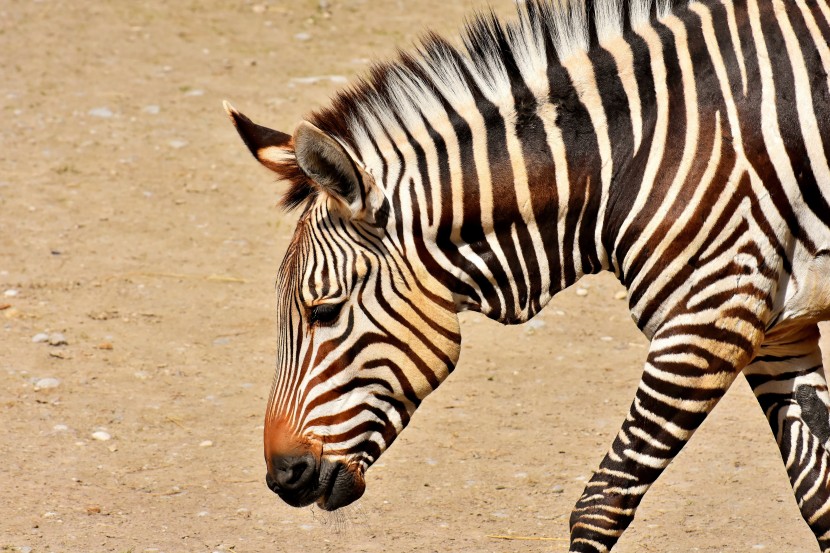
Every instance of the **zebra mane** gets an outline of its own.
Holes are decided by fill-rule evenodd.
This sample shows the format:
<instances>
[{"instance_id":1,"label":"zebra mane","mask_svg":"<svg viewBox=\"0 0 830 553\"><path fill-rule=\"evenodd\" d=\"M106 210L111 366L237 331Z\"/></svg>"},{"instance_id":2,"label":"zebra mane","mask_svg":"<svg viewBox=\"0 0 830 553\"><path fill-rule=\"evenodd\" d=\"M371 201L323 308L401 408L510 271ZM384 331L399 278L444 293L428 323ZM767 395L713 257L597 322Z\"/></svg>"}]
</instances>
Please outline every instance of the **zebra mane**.
<instances>
[{"instance_id":1,"label":"zebra mane","mask_svg":"<svg viewBox=\"0 0 830 553\"><path fill-rule=\"evenodd\" d=\"M500 21L491 10L477 14L467 21L461 37L462 47L454 46L436 33L428 33L416 44L413 52L399 51L396 59L374 64L367 74L336 94L330 106L312 113L307 119L358 154L375 144L374 138L397 128L409 130L423 128L425 116L455 103L469 105L474 89L496 105L512 110L511 81L523 79L531 90L548 91L547 68L581 52L589 52L593 48L670 13L673 0L518 0L518 18L506 24ZM280 204L289 210L316 196L317 188L300 170L292 156L288 156L278 174L291 185ZM676 0L684 5L688 0Z\"/></svg>"}]
</instances>

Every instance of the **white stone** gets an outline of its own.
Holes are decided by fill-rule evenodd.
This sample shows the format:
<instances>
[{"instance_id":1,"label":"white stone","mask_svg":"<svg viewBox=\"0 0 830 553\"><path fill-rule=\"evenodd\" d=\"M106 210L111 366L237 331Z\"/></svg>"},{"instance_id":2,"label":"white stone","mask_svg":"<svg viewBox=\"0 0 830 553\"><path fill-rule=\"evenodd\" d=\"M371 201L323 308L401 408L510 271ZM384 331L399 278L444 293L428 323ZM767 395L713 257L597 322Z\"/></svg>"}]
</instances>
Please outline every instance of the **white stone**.
<instances>
[{"instance_id":1,"label":"white stone","mask_svg":"<svg viewBox=\"0 0 830 553\"><path fill-rule=\"evenodd\" d=\"M5 290L4 295L6 297L14 297L18 296L19 292L18 290L14 289L9 289Z\"/></svg>"},{"instance_id":2,"label":"white stone","mask_svg":"<svg viewBox=\"0 0 830 553\"><path fill-rule=\"evenodd\" d=\"M618 300L622 300L627 299L628 295L626 291L617 291L619 292L615 293L614 298Z\"/></svg>"},{"instance_id":3,"label":"white stone","mask_svg":"<svg viewBox=\"0 0 830 553\"><path fill-rule=\"evenodd\" d=\"M319 76L298 77L290 79L290 84L302 84L306 85L311 84L315 84L319 82L327 80L333 84L344 84L348 83L348 79L344 76L338 75L323 75Z\"/></svg>"},{"instance_id":4,"label":"white stone","mask_svg":"<svg viewBox=\"0 0 830 553\"><path fill-rule=\"evenodd\" d=\"M53 426L53 430L56 432L60 432L67 431L69 427L67 425L63 424L57 424Z\"/></svg>"},{"instance_id":5,"label":"white stone","mask_svg":"<svg viewBox=\"0 0 830 553\"><path fill-rule=\"evenodd\" d=\"M145 113L153 115L156 115L160 113L160 106L156 105L147 105L141 110Z\"/></svg>"},{"instance_id":6,"label":"white stone","mask_svg":"<svg viewBox=\"0 0 830 553\"><path fill-rule=\"evenodd\" d=\"M55 346L67 345L68 343L66 337L61 333L53 333L49 335L48 341L50 345Z\"/></svg>"},{"instance_id":7,"label":"white stone","mask_svg":"<svg viewBox=\"0 0 830 553\"><path fill-rule=\"evenodd\" d=\"M584 288L577 288L575 292L577 296L582 297L584 297L588 295L588 290Z\"/></svg>"},{"instance_id":8,"label":"white stone","mask_svg":"<svg viewBox=\"0 0 830 553\"><path fill-rule=\"evenodd\" d=\"M42 378L37 380L34 386L35 390L50 389L58 387L60 385L60 381L55 378Z\"/></svg>"},{"instance_id":9,"label":"white stone","mask_svg":"<svg viewBox=\"0 0 830 553\"><path fill-rule=\"evenodd\" d=\"M50 336L46 333L39 333L32 337L32 342L37 343L43 343L48 341Z\"/></svg>"},{"instance_id":10,"label":"white stone","mask_svg":"<svg viewBox=\"0 0 830 553\"><path fill-rule=\"evenodd\" d=\"M213 446L213 442L210 440L205 440L201 442L200 441L199 447L211 447Z\"/></svg>"},{"instance_id":11,"label":"white stone","mask_svg":"<svg viewBox=\"0 0 830 553\"><path fill-rule=\"evenodd\" d=\"M111 439L111 435L108 432L104 431L97 431L92 433L91 437L96 440L101 441L107 441Z\"/></svg>"},{"instance_id":12,"label":"white stone","mask_svg":"<svg viewBox=\"0 0 830 553\"><path fill-rule=\"evenodd\" d=\"M183 140L175 139L177 140L173 140L169 141L169 145L173 148L176 149L180 149L188 145L187 141Z\"/></svg>"},{"instance_id":13,"label":"white stone","mask_svg":"<svg viewBox=\"0 0 830 553\"><path fill-rule=\"evenodd\" d=\"M311 40L312 36L309 33L303 32L294 35L294 39L301 41L306 41Z\"/></svg>"},{"instance_id":14,"label":"white stone","mask_svg":"<svg viewBox=\"0 0 830 553\"><path fill-rule=\"evenodd\" d=\"M113 112L109 108L105 107L99 107L89 110L88 114L95 117L108 118L113 117Z\"/></svg>"}]
</instances>

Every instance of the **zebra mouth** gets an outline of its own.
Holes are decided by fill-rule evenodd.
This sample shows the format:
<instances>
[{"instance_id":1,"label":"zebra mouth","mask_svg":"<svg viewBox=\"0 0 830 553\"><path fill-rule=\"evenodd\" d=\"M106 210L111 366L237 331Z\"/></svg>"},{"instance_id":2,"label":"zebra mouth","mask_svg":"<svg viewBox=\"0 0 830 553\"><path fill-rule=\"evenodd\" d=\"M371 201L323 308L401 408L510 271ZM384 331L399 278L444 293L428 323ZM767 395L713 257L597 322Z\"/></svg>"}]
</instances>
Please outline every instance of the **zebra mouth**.
<instances>
[{"instance_id":1,"label":"zebra mouth","mask_svg":"<svg viewBox=\"0 0 830 553\"><path fill-rule=\"evenodd\" d=\"M333 511L350 504L360 498L365 490L365 483L361 474L354 470L349 469L345 464L338 462L329 465L330 469L321 475L320 481L322 492L316 503L322 510Z\"/></svg>"}]
</instances>

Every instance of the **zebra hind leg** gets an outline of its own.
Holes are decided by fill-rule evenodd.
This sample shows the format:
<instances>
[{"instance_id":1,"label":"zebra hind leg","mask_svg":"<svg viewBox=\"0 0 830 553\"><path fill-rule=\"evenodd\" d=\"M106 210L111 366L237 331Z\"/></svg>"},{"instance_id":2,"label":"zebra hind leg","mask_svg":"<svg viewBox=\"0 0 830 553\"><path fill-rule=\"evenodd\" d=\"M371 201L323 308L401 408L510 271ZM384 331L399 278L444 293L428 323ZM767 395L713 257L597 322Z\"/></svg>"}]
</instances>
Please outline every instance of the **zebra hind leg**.
<instances>
[{"instance_id":1,"label":"zebra hind leg","mask_svg":"<svg viewBox=\"0 0 830 553\"><path fill-rule=\"evenodd\" d=\"M822 364L818 327L813 324L778 336L770 335L757 356L744 372L767 418L780 450L801 513L816 537L823 552L830 552L830 455L828 451L830 436L830 398Z\"/></svg>"},{"instance_id":2,"label":"zebra hind leg","mask_svg":"<svg viewBox=\"0 0 830 553\"><path fill-rule=\"evenodd\" d=\"M753 313L741 307L708 315L709 319L701 322L701 314L688 313L674 318L657 333L652 341L644 372L628 415L612 445L578 501L571 516L571 552L608 552L632 520L636 509L647 490L680 451L752 357L763 338L763 326Z\"/></svg>"}]
</instances>

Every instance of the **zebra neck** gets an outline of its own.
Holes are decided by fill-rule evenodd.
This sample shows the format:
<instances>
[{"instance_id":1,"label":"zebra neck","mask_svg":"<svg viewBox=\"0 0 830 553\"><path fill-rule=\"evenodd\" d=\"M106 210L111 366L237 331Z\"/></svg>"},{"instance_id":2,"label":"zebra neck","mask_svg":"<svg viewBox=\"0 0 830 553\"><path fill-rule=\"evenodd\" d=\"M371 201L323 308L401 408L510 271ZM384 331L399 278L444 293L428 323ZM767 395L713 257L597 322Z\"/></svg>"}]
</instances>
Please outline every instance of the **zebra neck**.
<instances>
[{"instance_id":1,"label":"zebra neck","mask_svg":"<svg viewBox=\"0 0 830 553\"><path fill-rule=\"evenodd\" d=\"M415 168L403 168L399 175L418 175L406 185L393 187L397 214L413 226L406 233L426 238L427 244L418 251L422 265L450 291L459 310L475 310L503 323L522 323L537 314L555 294L587 275L609 268L609 257L603 245L603 220L610 178L610 163L604 163L598 127L603 128L606 144L608 123L598 100L581 96L572 84L574 78L586 79L577 63L572 67L557 66L549 69L545 96L521 79L512 79L509 105L490 100L484 94L476 95L476 110L464 113L446 106L447 115L426 120L421 139L415 132L398 151L399 160L416 160ZM412 205L411 219L405 216L400 204Z\"/></svg>"},{"instance_id":2,"label":"zebra neck","mask_svg":"<svg viewBox=\"0 0 830 553\"><path fill-rule=\"evenodd\" d=\"M555 294L578 281L584 275L616 268L613 252L618 216L614 199L640 183L613 183L612 169L624 174L634 155L637 141L622 82L617 75L617 61L603 50L589 56L580 56L548 68L547 81L542 85L511 76L511 111L504 117L505 105L491 105L483 98L477 98L478 112L491 114L478 122L485 128L455 129L459 136L470 136L470 144L459 144L461 183L452 188L453 194L442 194L442 213L455 215L439 226L435 242L456 268L455 275L465 286L450 286L462 299L462 305L505 323L522 323L538 313ZM652 106L642 105L638 117L649 117ZM475 143L478 136L486 136L486 144Z\"/></svg>"}]
</instances>

